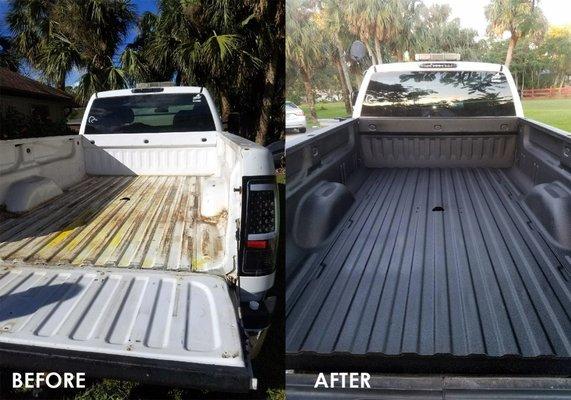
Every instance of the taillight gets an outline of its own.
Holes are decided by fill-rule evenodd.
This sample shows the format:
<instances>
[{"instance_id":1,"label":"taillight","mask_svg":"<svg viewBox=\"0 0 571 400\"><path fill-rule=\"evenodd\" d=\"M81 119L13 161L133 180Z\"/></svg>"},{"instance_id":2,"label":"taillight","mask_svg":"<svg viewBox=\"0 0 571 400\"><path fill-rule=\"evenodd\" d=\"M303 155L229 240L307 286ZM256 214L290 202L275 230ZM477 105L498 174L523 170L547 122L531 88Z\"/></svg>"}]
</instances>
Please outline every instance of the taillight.
<instances>
[{"instance_id":1,"label":"taillight","mask_svg":"<svg viewBox=\"0 0 571 400\"><path fill-rule=\"evenodd\" d=\"M271 274L275 267L276 254L278 235L278 219L277 188L274 176L264 176L260 177L244 177L243 185L241 233L240 238L240 255L239 262L241 275L257 276Z\"/></svg>"},{"instance_id":2,"label":"taillight","mask_svg":"<svg viewBox=\"0 0 571 400\"><path fill-rule=\"evenodd\" d=\"M304 114L303 110L299 109L298 109L294 111L294 114L297 116L304 116Z\"/></svg>"}]
</instances>

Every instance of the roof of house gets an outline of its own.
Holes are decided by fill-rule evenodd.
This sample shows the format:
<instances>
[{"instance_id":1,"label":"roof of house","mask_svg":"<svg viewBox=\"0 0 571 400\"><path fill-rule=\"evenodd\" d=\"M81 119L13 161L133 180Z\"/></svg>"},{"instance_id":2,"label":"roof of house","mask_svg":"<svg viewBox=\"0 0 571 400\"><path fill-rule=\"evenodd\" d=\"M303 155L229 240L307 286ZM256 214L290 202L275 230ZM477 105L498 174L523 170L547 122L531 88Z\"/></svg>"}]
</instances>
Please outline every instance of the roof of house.
<instances>
[{"instance_id":1,"label":"roof of house","mask_svg":"<svg viewBox=\"0 0 571 400\"><path fill-rule=\"evenodd\" d=\"M55 101L64 102L72 104L74 103L72 96L63 91L34 80L12 71L6 68L0 68L0 93L5 94L10 94L20 96L49 99Z\"/></svg>"}]
</instances>

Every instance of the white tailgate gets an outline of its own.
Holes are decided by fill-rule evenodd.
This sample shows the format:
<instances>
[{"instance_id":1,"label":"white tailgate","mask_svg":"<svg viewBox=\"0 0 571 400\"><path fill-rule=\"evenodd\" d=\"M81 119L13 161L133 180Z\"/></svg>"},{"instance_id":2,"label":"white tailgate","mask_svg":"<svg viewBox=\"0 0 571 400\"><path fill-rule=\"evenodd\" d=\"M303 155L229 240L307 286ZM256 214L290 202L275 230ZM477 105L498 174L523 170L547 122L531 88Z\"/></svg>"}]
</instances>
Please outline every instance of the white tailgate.
<instances>
[{"instance_id":1,"label":"white tailgate","mask_svg":"<svg viewBox=\"0 0 571 400\"><path fill-rule=\"evenodd\" d=\"M88 269L48 269L21 267L0 267L0 343L18 344L42 347L154 359L236 367L245 367L237 318L226 282L220 277L202 274Z\"/></svg>"}]
</instances>

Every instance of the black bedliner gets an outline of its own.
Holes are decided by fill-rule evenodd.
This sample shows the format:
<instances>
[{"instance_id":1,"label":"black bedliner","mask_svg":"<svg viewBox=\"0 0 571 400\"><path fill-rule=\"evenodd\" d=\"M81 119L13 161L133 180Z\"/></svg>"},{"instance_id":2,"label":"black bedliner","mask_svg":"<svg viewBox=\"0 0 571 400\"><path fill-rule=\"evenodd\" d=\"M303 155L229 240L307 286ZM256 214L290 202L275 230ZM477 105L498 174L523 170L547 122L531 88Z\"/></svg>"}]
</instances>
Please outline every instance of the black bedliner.
<instances>
[{"instance_id":1,"label":"black bedliner","mask_svg":"<svg viewBox=\"0 0 571 400\"><path fill-rule=\"evenodd\" d=\"M356 200L337 228L332 241L300 268L300 274L287 289L286 347L288 368L350 368L361 366L382 371L434 372L479 373L571 373L571 283L565 275L566 261L559 258L524 211L520 194L503 169L451 169L405 168L368 170L368 176L356 195Z\"/></svg>"}]
</instances>

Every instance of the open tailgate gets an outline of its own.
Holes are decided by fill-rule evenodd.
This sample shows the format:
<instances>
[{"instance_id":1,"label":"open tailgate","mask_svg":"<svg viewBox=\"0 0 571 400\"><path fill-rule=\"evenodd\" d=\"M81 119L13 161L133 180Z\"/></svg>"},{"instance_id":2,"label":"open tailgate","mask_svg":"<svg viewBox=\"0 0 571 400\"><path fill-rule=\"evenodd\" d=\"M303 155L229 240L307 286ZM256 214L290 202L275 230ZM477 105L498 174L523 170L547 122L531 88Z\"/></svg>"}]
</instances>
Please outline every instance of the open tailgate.
<instances>
[{"instance_id":1,"label":"open tailgate","mask_svg":"<svg viewBox=\"0 0 571 400\"><path fill-rule=\"evenodd\" d=\"M133 271L113 269L56 269L21 267L0 267L0 364L27 370L36 369L86 372L87 376L100 376L142 380L147 383L195 387L234 391L248 391L251 381L251 369L243 350L241 330L226 282L220 277L201 274L152 271Z\"/></svg>"}]
</instances>

